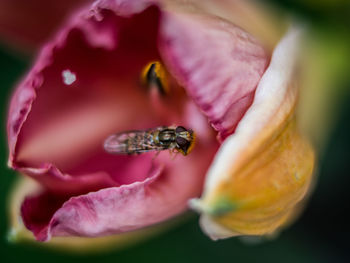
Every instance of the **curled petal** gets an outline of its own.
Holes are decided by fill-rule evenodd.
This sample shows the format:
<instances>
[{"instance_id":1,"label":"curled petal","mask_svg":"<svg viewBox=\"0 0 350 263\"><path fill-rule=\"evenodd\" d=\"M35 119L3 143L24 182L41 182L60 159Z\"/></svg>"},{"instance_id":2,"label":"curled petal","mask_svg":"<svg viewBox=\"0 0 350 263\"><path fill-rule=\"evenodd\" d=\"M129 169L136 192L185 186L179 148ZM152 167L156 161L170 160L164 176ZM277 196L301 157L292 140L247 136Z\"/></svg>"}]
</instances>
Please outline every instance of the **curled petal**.
<instances>
[{"instance_id":1,"label":"curled petal","mask_svg":"<svg viewBox=\"0 0 350 263\"><path fill-rule=\"evenodd\" d=\"M155 168L146 180L118 187L112 187L71 198L67 200L67 196L53 195L47 192L34 196L28 196L24 201L21 207L22 218L26 227L32 231L38 240L45 241L54 236L65 236L69 235L84 236L99 236L130 231L159 222L178 214L186 209L185 204L188 199L197 196L200 192L199 186L204 178L197 174L205 175L205 166L192 166L187 163L187 173L183 173L182 168L177 165L164 171L162 167ZM212 155L209 151L199 157L198 153L204 149L198 149L196 158L189 161L202 161L209 162ZM42 211L46 212L45 216Z\"/></svg>"},{"instance_id":2,"label":"curled petal","mask_svg":"<svg viewBox=\"0 0 350 263\"><path fill-rule=\"evenodd\" d=\"M172 221L155 226L136 231L126 233L122 233L118 235L91 238L77 237L72 236L68 237L53 237L50 242L42 243L35 243L45 247L71 251L77 253L82 253L84 254L111 249L116 250L143 240L164 231L166 229L172 225L178 223L178 220L172 220ZM24 227L22 219L18 216L22 205L23 199L40 191L40 186L32 180L28 178L22 177L16 183L9 200L10 229L8 236L8 241L18 243L22 242L33 241L33 236L31 232Z\"/></svg>"},{"instance_id":3,"label":"curled petal","mask_svg":"<svg viewBox=\"0 0 350 263\"><path fill-rule=\"evenodd\" d=\"M195 14L172 14L170 19L166 19L162 26L163 37L160 44L160 48L164 58L172 72L207 117L211 124L219 133L219 138L223 139L233 132L237 124L253 101L254 93L258 83L266 67L268 60L264 50L253 37L241 29L226 21L212 16Z\"/></svg>"},{"instance_id":4,"label":"curled petal","mask_svg":"<svg viewBox=\"0 0 350 263\"><path fill-rule=\"evenodd\" d=\"M270 234L283 226L292 218L306 194L310 188L315 159L313 148L299 132L295 117L295 111L297 95L297 87L293 79L293 73L300 33L296 30L291 30L282 40L275 49L269 66L261 80L257 89L253 103L240 122L234 134L227 138L218 153L207 175L204 191L201 199L192 200L191 206L202 213L201 224L204 231L214 239L223 238L236 235L261 235Z\"/></svg>"}]
</instances>

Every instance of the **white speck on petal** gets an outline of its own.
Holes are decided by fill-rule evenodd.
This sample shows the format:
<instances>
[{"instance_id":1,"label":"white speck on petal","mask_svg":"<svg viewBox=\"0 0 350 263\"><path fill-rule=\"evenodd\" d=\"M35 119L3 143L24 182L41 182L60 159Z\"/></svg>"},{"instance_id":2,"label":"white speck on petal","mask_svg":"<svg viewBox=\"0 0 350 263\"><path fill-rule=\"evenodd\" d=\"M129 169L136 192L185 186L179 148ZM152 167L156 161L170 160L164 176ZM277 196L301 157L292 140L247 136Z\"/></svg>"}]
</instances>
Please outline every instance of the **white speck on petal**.
<instances>
[{"instance_id":1,"label":"white speck on petal","mask_svg":"<svg viewBox=\"0 0 350 263\"><path fill-rule=\"evenodd\" d=\"M68 68L67 70L63 70L62 72L62 76L64 84L69 85L73 84L76 80L76 76L75 73L71 72Z\"/></svg>"}]
</instances>

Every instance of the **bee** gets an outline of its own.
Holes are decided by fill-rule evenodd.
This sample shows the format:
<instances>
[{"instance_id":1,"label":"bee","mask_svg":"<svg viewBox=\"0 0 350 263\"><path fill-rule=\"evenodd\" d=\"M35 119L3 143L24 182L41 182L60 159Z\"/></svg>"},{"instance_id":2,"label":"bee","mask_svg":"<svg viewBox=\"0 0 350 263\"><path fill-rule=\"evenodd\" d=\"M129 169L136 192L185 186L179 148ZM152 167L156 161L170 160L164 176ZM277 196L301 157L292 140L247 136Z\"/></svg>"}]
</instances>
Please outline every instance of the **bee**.
<instances>
[{"instance_id":1,"label":"bee","mask_svg":"<svg viewBox=\"0 0 350 263\"><path fill-rule=\"evenodd\" d=\"M129 155L134 154L139 154L151 151L173 150L181 153L185 156L190 153L193 148L195 139L194 133L191 129L187 129L181 126L175 127L158 127L146 130L136 130L120 132L112 135L107 138L104 143L104 148L108 153L117 154L125 154Z\"/></svg>"}]
</instances>

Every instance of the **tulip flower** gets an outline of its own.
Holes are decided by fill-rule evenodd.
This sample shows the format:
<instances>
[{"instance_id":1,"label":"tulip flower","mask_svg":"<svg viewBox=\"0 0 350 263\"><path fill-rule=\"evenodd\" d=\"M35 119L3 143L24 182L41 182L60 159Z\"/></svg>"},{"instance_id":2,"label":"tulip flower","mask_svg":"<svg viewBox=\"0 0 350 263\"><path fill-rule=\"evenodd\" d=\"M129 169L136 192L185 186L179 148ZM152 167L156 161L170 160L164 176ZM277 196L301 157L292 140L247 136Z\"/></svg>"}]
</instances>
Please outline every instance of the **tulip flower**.
<instances>
[{"instance_id":1,"label":"tulip flower","mask_svg":"<svg viewBox=\"0 0 350 263\"><path fill-rule=\"evenodd\" d=\"M39 241L47 241L56 236L80 236L93 237L124 233L157 224L184 212L189 205L202 214L201 226L213 239L239 235L267 235L279 229L291 220L309 189L314 165L313 149L299 131L295 115L298 85L293 82L298 35L294 30L281 41L273 52L256 38L230 21L196 8L183 8L181 2L102 0L75 13L63 26L53 39L44 46L30 71L15 90L10 104L8 121L9 167L34 179L42 187L24 198L20 210L23 223ZM131 130L144 131L161 126L182 126L192 130L195 135L195 144L190 154L173 153L167 149L157 152L152 151L135 155L113 155L105 151L102 144L109 135ZM150 81L146 78L151 63L158 70L153 72L161 84Z\"/></svg>"}]
</instances>

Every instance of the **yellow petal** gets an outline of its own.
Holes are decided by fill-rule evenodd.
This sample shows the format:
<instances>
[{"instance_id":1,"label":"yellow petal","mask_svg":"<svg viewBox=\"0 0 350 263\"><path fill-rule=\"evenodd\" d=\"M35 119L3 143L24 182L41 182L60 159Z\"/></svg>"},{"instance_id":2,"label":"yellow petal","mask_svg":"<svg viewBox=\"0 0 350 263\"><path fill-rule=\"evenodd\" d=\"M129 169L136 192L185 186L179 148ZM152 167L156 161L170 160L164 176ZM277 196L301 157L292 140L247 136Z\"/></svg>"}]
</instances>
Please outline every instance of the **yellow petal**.
<instances>
[{"instance_id":1,"label":"yellow petal","mask_svg":"<svg viewBox=\"0 0 350 263\"><path fill-rule=\"evenodd\" d=\"M214 239L238 235L264 235L272 233L286 224L294 216L311 185L311 180L314 168L315 155L312 147L299 131L295 115L297 96L298 92L294 73L295 63L298 53L300 34L299 30L293 29L281 40L274 51L271 62L260 82L256 92L253 104L240 122L234 134L225 140L208 172L204 192L201 198L190 201L191 206L202 213L201 224L204 231Z\"/></svg>"}]
</instances>

